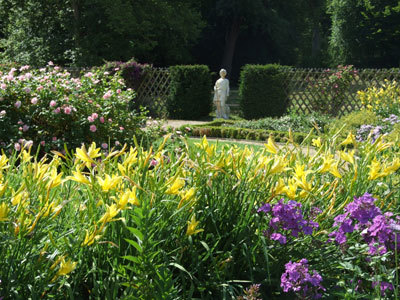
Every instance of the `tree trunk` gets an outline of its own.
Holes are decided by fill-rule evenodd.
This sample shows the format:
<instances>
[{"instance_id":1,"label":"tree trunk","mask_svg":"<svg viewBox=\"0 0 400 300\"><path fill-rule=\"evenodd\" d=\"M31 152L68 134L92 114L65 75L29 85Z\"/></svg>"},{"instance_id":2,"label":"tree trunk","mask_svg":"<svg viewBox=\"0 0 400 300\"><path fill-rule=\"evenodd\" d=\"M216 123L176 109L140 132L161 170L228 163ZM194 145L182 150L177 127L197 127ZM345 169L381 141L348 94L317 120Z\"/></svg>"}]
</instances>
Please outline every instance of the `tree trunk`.
<instances>
[{"instance_id":1,"label":"tree trunk","mask_svg":"<svg viewBox=\"0 0 400 300\"><path fill-rule=\"evenodd\" d=\"M74 28L74 40L76 49L78 49L80 46L80 34L79 30L80 24L80 17L79 4L79 0L72 0L72 6L74 18L73 26Z\"/></svg>"},{"instance_id":2,"label":"tree trunk","mask_svg":"<svg viewBox=\"0 0 400 300\"><path fill-rule=\"evenodd\" d=\"M239 35L240 31L240 22L239 18L234 18L229 29L227 30L226 34L224 51L222 63L222 68L226 69L229 75L232 69L232 64L235 50L237 39Z\"/></svg>"},{"instance_id":3,"label":"tree trunk","mask_svg":"<svg viewBox=\"0 0 400 300\"><path fill-rule=\"evenodd\" d=\"M313 28L312 43L312 55L311 53L312 58L316 58L319 54L321 49L320 35L320 31L319 24L314 24Z\"/></svg>"}]
</instances>

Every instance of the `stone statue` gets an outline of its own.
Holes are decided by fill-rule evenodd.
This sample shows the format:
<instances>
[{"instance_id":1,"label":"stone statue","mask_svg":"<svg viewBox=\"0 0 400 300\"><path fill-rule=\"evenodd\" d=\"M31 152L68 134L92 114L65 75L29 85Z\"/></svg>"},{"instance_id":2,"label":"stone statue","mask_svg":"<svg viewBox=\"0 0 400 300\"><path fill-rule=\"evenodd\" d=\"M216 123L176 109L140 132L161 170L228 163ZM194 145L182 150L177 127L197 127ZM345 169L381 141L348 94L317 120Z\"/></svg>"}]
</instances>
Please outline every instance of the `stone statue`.
<instances>
[{"instance_id":1,"label":"stone statue","mask_svg":"<svg viewBox=\"0 0 400 300\"><path fill-rule=\"evenodd\" d=\"M219 73L221 77L216 82L214 88L214 98L213 100L216 106L216 118L221 118L228 119L229 117L229 108L226 104L227 99L229 95L230 90L229 87L229 80L225 78L227 74L227 73L225 69L221 69Z\"/></svg>"}]
</instances>

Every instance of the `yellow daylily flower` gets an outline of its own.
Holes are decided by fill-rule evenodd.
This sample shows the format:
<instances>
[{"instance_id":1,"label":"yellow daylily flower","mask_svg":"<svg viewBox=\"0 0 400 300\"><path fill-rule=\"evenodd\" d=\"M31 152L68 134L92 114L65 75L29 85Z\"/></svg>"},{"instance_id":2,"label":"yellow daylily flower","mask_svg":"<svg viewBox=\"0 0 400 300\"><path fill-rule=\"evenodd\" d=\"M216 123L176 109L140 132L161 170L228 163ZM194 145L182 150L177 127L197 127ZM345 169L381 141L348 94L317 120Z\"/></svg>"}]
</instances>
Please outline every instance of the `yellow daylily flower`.
<instances>
[{"instance_id":1,"label":"yellow daylily flower","mask_svg":"<svg viewBox=\"0 0 400 300\"><path fill-rule=\"evenodd\" d=\"M318 172L322 173L329 172L329 171L331 168L331 167L335 161L332 154L327 154L322 157L323 161L322 165L321 166L318 171Z\"/></svg>"},{"instance_id":2,"label":"yellow daylily flower","mask_svg":"<svg viewBox=\"0 0 400 300\"><path fill-rule=\"evenodd\" d=\"M51 179L50 180L47 185L47 189L51 189L61 184L62 182L61 178L63 174L63 172L57 173L57 169L55 168L53 168L50 173L50 176L47 177Z\"/></svg>"},{"instance_id":3,"label":"yellow daylily flower","mask_svg":"<svg viewBox=\"0 0 400 300\"><path fill-rule=\"evenodd\" d=\"M278 181L272 191L272 194L275 195L279 195L284 193L286 189L286 185L283 179L284 178L279 178Z\"/></svg>"},{"instance_id":4,"label":"yellow daylily flower","mask_svg":"<svg viewBox=\"0 0 400 300\"><path fill-rule=\"evenodd\" d=\"M184 186L185 182L182 178L177 178L172 184L166 191L165 193L168 194L178 194L180 189Z\"/></svg>"},{"instance_id":5,"label":"yellow daylily flower","mask_svg":"<svg viewBox=\"0 0 400 300\"><path fill-rule=\"evenodd\" d=\"M137 198L136 193L137 188L133 186L132 190L126 189L122 194L121 192L120 197L117 204L118 204L118 208L122 210L125 209L125 208L128 203L136 206L140 206L140 204Z\"/></svg>"},{"instance_id":6,"label":"yellow daylily flower","mask_svg":"<svg viewBox=\"0 0 400 300\"><path fill-rule=\"evenodd\" d=\"M385 167L382 173L386 174L384 175L386 176L391 174L398 170L400 167L400 159L396 157L389 166L385 166ZM0 189L0 197L1 195L1 188ZM0 186L1 187L1 184Z\"/></svg>"},{"instance_id":7,"label":"yellow daylily flower","mask_svg":"<svg viewBox=\"0 0 400 300\"><path fill-rule=\"evenodd\" d=\"M269 172L271 173L269 174L273 174L282 172L286 170L287 162L283 157L277 156L276 158L275 156L274 162Z\"/></svg>"},{"instance_id":8,"label":"yellow daylily flower","mask_svg":"<svg viewBox=\"0 0 400 300\"><path fill-rule=\"evenodd\" d=\"M343 151L339 151L339 154L340 156L343 160L348 162L352 164L353 166L354 164L354 155L355 151L354 149L351 151L347 152Z\"/></svg>"},{"instance_id":9,"label":"yellow daylily flower","mask_svg":"<svg viewBox=\"0 0 400 300\"><path fill-rule=\"evenodd\" d=\"M288 197L293 200L296 196L296 193L298 186L297 182L295 178L291 178L288 183L288 184L285 188L285 192Z\"/></svg>"},{"instance_id":10,"label":"yellow daylily flower","mask_svg":"<svg viewBox=\"0 0 400 300\"><path fill-rule=\"evenodd\" d=\"M193 187L188 190L180 192L181 199L178 205L178 209L181 208L184 203L190 201L195 195L196 191L197 190Z\"/></svg>"},{"instance_id":11,"label":"yellow daylily flower","mask_svg":"<svg viewBox=\"0 0 400 300\"><path fill-rule=\"evenodd\" d=\"M86 229L85 232L86 230L85 238L82 244L82 246L86 246L85 245L89 246L93 244L95 240L100 238L100 235L97 235L97 227L95 227L93 232L91 233L88 232L90 231Z\"/></svg>"},{"instance_id":12,"label":"yellow daylily flower","mask_svg":"<svg viewBox=\"0 0 400 300\"><path fill-rule=\"evenodd\" d=\"M335 162L337 163L332 164L330 170L329 168L329 173L330 173L336 177L338 178L342 178L342 176L339 171L338 168L338 166L339 162Z\"/></svg>"},{"instance_id":13,"label":"yellow daylily flower","mask_svg":"<svg viewBox=\"0 0 400 300\"><path fill-rule=\"evenodd\" d=\"M101 157L100 148L96 148L96 144L93 142L87 151L85 145L81 145L83 146L80 148L76 148L76 152L75 156L80 160L85 163L86 167L90 168L92 163L95 163L94 158Z\"/></svg>"},{"instance_id":14,"label":"yellow daylily flower","mask_svg":"<svg viewBox=\"0 0 400 300\"><path fill-rule=\"evenodd\" d=\"M322 144L321 142L321 138L319 137L316 139L312 139L312 145L318 148L320 148Z\"/></svg>"},{"instance_id":15,"label":"yellow daylily flower","mask_svg":"<svg viewBox=\"0 0 400 300\"><path fill-rule=\"evenodd\" d=\"M341 144L341 145L356 144L356 140L354 135L350 132L349 132L348 136L346 138Z\"/></svg>"},{"instance_id":16,"label":"yellow daylily flower","mask_svg":"<svg viewBox=\"0 0 400 300\"><path fill-rule=\"evenodd\" d=\"M76 170L77 171L72 171L73 176L69 176L65 179L70 180L85 184L90 184L90 180L84 175L83 175L79 169L78 167Z\"/></svg>"},{"instance_id":17,"label":"yellow daylily flower","mask_svg":"<svg viewBox=\"0 0 400 300\"><path fill-rule=\"evenodd\" d=\"M196 221L195 216L196 215L193 215L190 221L186 222L188 223L187 232L186 230L186 235L190 236L198 233L204 231L204 229L196 229L196 228L199 223L199 221Z\"/></svg>"},{"instance_id":18,"label":"yellow daylily flower","mask_svg":"<svg viewBox=\"0 0 400 300\"><path fill-rule=\"evenodd\" d=\"M310 170L304 171L305 167L305 165L301 164L297 162L294 169L295 175L298 179L300 179L307 176L307 175L313 171Z\"/></svg>"},{"instance_id":19,"label":"yellow daylily flower","mask_svg":"<svg viewBox=\"0 0 400 300\"><path fill-rule=\"evenodd\" d=\"M277 153L279 149L277 145L275 143L271 136L269 136L267 144L264 144L265 147L267 151L273 154L277 154Z\"/></svg>"},{"instance_id":20,"label":"yellow daylily flower","mask_svg":"<svg viewBox=\"0 0 400 300\"><path fill-rule=\"evenodd\" d=\"M72 272L75 268L77 264L77 262L72 262L71 260L65 261L64 258L63 258L60 263L60 267L57 273L57 276L64 276Z\"/></svg>"},{"instance_id":21,"label":"yellow daylily flower","mask_svg":"<svg viewBox=\"0 0 400 300\"><path fill-rule=\"evenodd\" d=\"M7 155L0 155L0 170L7 168L8 168L8 165L7 164L9 160L8 159L6 156Z\"/></svg>"},{"instance_id":22,"label":"yellow daylily flower","mask_svg":"<svg viewBox=\"0 0 400 300\"><path fill-rule=\"evenodd\" d=\"M122 177L114 174L111 176L107 174L106 174L104 179L97 177L99 184L104 192L107 192L113 189L122 181Z\"/></svg>"},{"instance_id":23,"label":"yellow daylily flower","mask_svg":"<svg viewBox=\"0 0 400 300\"><path fill-rule=\"evenodd\" d=\"M110 206L107 205L107 208L105 213L101 218L99 221L101 223L107 223L114 220L112 219L119 213L120 209L119 210L116 204L113 204Z\"/></svg>"},{"instance_id":24,"label":"yellow daylily flower","mask_svg":"<svg viewBox=\"0 0 400 300\"><path fill-rule=\"evenodd\" d=\"M372 161L370 166L367 167L370 169L369 174L368 180L373 180L384 176L384 174L380 172L381 168L381 164L374 156L374 159Z\"/></svg>"},{"instance_id":25,"label":"yellow daylily flower","mask_svg":"<svg viewBox=\"0 0 400 300\"><path fill-rule=\"evenodd\" d=\"M7 188L8 184L8 182L4 182L6 183L0 183L0 196L1 198L4 194Z\"/></svg>"},{"instance_id":26,"label":"yellow daylily flower","mask_svg":"<svg viewBox=\"0 0 400 300\"><path fill-rule=\"evenodd\" d=\"M0 221L7 221L8 219L9 208L6 203L3 202L0 206Z\"/></svg>"}]
</instances>

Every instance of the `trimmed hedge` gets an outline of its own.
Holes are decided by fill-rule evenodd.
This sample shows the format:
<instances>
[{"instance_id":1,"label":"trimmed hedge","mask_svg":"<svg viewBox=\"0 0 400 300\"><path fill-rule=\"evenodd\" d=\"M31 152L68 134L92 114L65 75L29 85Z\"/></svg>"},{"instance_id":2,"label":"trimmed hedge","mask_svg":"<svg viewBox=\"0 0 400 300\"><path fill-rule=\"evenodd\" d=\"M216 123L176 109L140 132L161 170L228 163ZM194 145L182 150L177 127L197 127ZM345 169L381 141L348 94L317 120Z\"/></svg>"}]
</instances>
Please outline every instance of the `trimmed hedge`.
<instances>
[{"instance_id":1,"label":"trimmed hedge","mask_svg":"<svg viewBox=\"0 0 400 300\"><path fill-rule=\"evenodd\" d=\"M243 67L240 76L240 84L239 88L240 104L244 118L249 119L257 119L267 117L278 117L284 115L288 108L289 102L285 89L285 75L284 70L286 67L275 64L268 65L247 65Z\"/></svg>"},{"instance_id":2,"label":"trimmed hedge","mask_svg":"<svg viewBox=\"0 0 400 300\"><path fill-rule=\"evenodd\" d=\"M167 101L167 108L170 118L175 119L182 119L191 120L201 118L209 115L212 108L211 87L212 89L210 69L206 65L179 65L170 67L171 81L170 87L171 91L170 95Z\"/></svg>"},{"instance_id":3,"label":"trimmed hedge","mask_svg":"<svg viewBox=\"0 0 400 300\"><path fill-rule=\"evenodd\" d=\"M204 136L218 138L243 139L247 140L262 141L266 141L271 134L276 142L287 142L289 139L289 133L287 132L264 130L251 129L230 127L210 126L205 124L200 126L181 126L180 131L184 132L191 136L195 136L200 137ZM292 133L294 142L298 143L302 143L309 134L303 133L296 133ZM310 144L312 138L316 138L316 136L310 136L307 140Z\"/></svg>"}]
</instances>

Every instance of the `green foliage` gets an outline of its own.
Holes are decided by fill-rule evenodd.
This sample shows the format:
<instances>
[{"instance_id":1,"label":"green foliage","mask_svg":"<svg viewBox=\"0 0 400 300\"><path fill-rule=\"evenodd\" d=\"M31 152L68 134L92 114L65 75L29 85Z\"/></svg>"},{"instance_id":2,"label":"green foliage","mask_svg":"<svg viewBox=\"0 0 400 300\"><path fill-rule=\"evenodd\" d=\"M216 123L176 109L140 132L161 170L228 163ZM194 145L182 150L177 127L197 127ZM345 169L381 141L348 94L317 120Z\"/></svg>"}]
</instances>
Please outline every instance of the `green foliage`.
<instances>
[{"instance_id":1,"label":"green foliage","mask_svg":"<svg viewBox=\"0 0 400 300\"><path fill-rule=\"evenodd\" d=\"M348 114L340 118L336 119L330 123L328 128L329 130L329 134L334 134L342 128L342 137L346 136L348 132L352 132L355 136L357 132L361 125L369 124L370 125L376 125L379 120L378 116L374 113L370 111L363 110L361 111L356 111Z\"/></svg>"},{"instance_id":2,"label":"green foliage","mask_svg":"<svg viewBox=\"0 0 400 300\"><path fill-rule=\"evenodd\" d=\"M246 65L241 71L239 92L240 98L240 104L243 114L246 119L257 119L265 117L277 117L281 116L286 112L289 102L285 90L285 75L283 71L284 66L276 65L267 65L263 66L259 65Z\"/></svg>"},{"instance_id":3,"label":"green foliage","mask_svg":"<svg viewBox=\"0 0 400 300\"><path fill-rule=\"evenodd\" d=\"M331 120L331 118L325 115L315 113L308 115L294 114L288 115L278 118L265 118L257 120L247 121L239 121L235 122L232 126L236 127L254 129L260 129L278 131L287 131L290 129L295 132L308 132L313 128L318 130L319 132L324 133L325 128Z\"/></svg>"},{"instance_id":4,"label":"green foliage","mask_svg":"<svg viewBox=\"0 0 400 300\"><path fill-rule=\"evenodd\" d=\"M208 67L203 65L184 65L182 66L174 66L170 67L171 82L170 87L171 91L167 103L167 107L170 118L177 119L183 119L190 120L208 116L211 111L212 102L211 95L211 75Z\"/></svg>"}]
</instances>

